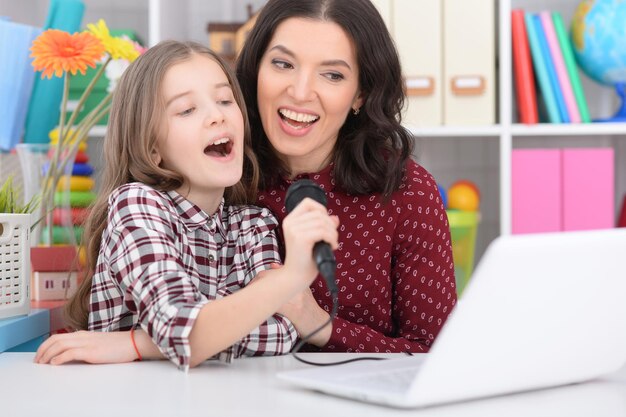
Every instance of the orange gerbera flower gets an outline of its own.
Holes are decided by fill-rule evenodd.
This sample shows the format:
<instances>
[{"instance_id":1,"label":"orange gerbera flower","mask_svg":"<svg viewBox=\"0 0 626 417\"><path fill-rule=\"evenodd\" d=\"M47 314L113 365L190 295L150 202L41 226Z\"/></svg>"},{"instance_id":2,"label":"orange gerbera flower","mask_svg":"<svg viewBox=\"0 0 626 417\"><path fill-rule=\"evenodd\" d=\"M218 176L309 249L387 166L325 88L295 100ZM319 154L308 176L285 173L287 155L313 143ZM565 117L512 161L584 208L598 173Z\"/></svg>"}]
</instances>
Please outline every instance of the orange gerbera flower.
<instances>
[{"instance_id":1,"label":"orange gerbera flower","mask_svg":"<svg viewBox=\"0 0 626 417\"><path fill-rule=\"evenodd\" d=\"M85 32L72 34L59 30L53 29L49 29L44 32L34 40L31 49L31 55L34 59L32 65L36 71L42 71L42 78L46 77L50 78L54 75L60 78L65 71L69 71L73 76L78 72L84 75L88 66L94 68L97 61L101 58L105 51L104 44L93 35Z\"/></svg>"}]
</instances>

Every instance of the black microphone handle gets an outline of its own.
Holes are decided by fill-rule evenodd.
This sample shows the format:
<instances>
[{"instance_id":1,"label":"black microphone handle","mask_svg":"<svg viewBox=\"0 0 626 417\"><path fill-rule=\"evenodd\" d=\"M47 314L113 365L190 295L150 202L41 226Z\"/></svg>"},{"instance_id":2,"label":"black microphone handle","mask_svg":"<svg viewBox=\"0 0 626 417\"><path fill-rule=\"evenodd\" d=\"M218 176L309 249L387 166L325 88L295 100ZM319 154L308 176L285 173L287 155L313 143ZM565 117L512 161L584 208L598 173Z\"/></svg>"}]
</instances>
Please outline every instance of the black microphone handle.
<instances>
[{"instance_id":1,"label":"black microphone handle","mask_svg":"<svg viewBox=\"0 0 626 417\"><path fill-rule=\"evenodd\" d=\"M318 267L319 272L325 281L328 289L332 294L337 294L338 290L335 280L336 262L333 252L329 244L323 241L319 241L314 245L313 252L313 257Z\"/></svg>"},{"instance_id":2,"label":"black microphone handle","mask_svg":"<svg viewBox=\"0 0 626 417\"><path fill-rule=\"evenodd\" d=\"M285 207L288 214L305 198L310 198L326 207L327 205L327 199L324 190L316 183L309 179L302 179L293 183L287 191L285 198ZM336 296L338 289L335 282L336 261L332 250L329 244L323 241L315 243L313 250L313 257L318 267L320 273L324 279L330 292Z\"/></svg>"}]
</instances>

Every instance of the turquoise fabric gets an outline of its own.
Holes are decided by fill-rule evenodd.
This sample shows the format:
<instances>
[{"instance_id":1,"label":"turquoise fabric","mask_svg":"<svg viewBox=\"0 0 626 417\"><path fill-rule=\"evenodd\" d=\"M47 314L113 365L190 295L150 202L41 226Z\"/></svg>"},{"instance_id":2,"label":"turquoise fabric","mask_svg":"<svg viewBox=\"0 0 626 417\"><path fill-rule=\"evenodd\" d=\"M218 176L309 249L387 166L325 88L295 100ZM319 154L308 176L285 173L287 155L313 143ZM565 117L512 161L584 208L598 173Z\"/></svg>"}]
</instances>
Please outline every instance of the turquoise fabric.
<instances>
[{"instance_id":1,"label":"turquoise fabric","mask_svg":"<svg viewBox=\"0 0 626 417\"><path fill-rule=\"evenodd\" d=\"M57 126L60 114L60 106L63 90L63 78L54 77L50 79L41 79L38 72L34 85L30 101L24 136L24 143L49 143L48 133ZM48 16L44 30L52 28L66 31L70 33L77 32L80 28L85 6L81 0L51 0Z\"/></svg>"}]
</instances>

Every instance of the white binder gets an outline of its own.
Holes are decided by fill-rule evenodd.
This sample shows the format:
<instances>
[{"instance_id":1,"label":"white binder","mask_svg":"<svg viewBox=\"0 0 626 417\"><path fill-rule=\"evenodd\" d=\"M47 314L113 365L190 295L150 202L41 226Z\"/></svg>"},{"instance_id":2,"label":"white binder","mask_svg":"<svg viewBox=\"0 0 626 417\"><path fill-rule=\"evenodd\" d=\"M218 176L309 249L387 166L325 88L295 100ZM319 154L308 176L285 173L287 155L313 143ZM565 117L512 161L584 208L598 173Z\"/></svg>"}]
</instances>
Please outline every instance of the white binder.
<instances>
[{"instance_id":1,"label":"white binder","mask_svg":"<svg viewBox=\"0 0 626 417\"><path fill-rule=\"evenodd\" d=\"M444 114L443 119L445 125L494 125L496 116L495 101L496 84L495 75L495 2L486 0L443 0L443 11L444 97Z\"/></svg>"},{"instance_id":2,"label":"white binder","mask_svg":"<svg viewBox=\"0 0 626 417\"><path fill-rule=\"evenodd\" d=\"M395 0L392 6L393 36L400 55L403 73L407 87L408 98L403 114L403 125L418 127L440 126L443 120L442 85L442 2L438 0Z\"/></svg>"}]
</instances>

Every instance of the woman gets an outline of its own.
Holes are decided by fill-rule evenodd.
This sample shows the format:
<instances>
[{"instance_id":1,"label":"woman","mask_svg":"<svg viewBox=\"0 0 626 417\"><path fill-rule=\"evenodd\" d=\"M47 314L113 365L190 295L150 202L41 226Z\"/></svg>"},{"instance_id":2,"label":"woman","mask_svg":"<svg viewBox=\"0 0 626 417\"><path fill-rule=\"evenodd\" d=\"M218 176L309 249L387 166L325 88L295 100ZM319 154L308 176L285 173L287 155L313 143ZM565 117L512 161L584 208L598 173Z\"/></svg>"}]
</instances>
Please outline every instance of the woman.
<instances>
[{"instance_id":1,"label":"woman","mask_svg":"<svg viewBox=\"0 0 626 417\"><path fill-rule=\"evenodd\" d=\"M273 210L281 222L285 215L284 199L287 188L296 179L311 178L327 192L329 213L340 218L336 278L340 290L338 317L310 342L324 351L399 352L423 352L428 350L456 301L450 234L446 215L435 181L427 171L411 160L412 136L401 126L400 113L404 100L404 91L398 54L382 19L370 0L270 0L261 11L238 60L237 73L248 108L253 136L253 148L260 162L262 191L258 203ZM319 276L312 287L278 311L292 320L300 335L306 335L327 321L332 301L323 281Z\"/></svg>"},{"instance_id":2,"label":"woman","mask_svg":"<svg viewBox=\"0 0 626 417\"><path fill-rule=\"evenodd\" d=\"M327 192L329 213L340 219L336 280L340 291L338 316L310 341L309 349L326 351L363 352L427 352L456 302L456 295L449 225L435 180L425 169L411 160L413 138L401 125L400 114L405 98L398 54L382 19L370 0L270 0L260 13L238 60L237 73L250 117L253 146L261 168L261 192L257 203L271 209L282 223L285 216L284 199L289 184L301 178L311 178ZM307 335L328 320L332 301L323 281L319 276L312 285L277 311L291 320L300 335ZM76 355L100 349L104 340L80 333L79 340L65 343L78 346ZM112 340L113 336L108 336L110 353L122 343L130 344L130 338ZM138 346L144 358L159 353L153 346Z\"/></svg>"}]
</instances>

